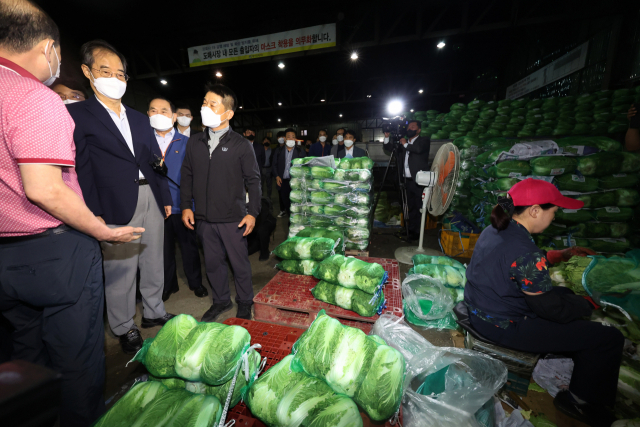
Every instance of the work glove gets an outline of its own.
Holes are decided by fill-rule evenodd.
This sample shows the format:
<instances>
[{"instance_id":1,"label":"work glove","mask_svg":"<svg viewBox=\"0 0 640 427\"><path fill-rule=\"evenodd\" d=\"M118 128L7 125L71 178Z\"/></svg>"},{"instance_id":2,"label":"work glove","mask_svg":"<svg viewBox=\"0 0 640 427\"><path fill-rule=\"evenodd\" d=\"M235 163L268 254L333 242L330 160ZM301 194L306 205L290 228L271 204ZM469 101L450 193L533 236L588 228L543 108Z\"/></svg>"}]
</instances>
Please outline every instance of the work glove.
<instances>
[{"instance_id":1,"label":"work glove","mask_svg":"<svg viewBox=\"0 0 640 427\"><path fill-rule=\"evenodd\" d=\"M561 250L556 250L548 251L546 258L550 264L556 264L560 262L565 262L570 260L574 256L580 256L584 257L590 255L596 255L597 253L591 249L575 246L569 248Z\"/></svg>"}]
</instances>

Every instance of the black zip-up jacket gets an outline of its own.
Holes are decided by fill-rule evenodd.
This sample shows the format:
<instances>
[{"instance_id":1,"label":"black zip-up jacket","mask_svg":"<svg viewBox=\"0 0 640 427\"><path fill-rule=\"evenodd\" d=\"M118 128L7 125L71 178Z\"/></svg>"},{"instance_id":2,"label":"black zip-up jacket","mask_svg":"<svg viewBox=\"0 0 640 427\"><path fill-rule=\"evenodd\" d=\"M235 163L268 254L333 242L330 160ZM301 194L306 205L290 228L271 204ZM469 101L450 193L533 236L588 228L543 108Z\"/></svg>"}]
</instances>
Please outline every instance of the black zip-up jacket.
<instances>
[{"instance_id":1,"label":"black zip-up jacket","mask_svg":"<svg viewBox=\"0 0 640 427\"><path fill-rule=\"evenodd\" d=\"M261 205L261 180L253 146L242 136L230 129L221 137L218 146L209 155L209 133L207 129L190 137L187 143L185 156L181 170L181 210L192 209L192 198L195 203L195 219L221 223L240 222L246 214L258 217ZM245 187L249 195L249 204L246 203Z\"/></svg>"}]
</instances>

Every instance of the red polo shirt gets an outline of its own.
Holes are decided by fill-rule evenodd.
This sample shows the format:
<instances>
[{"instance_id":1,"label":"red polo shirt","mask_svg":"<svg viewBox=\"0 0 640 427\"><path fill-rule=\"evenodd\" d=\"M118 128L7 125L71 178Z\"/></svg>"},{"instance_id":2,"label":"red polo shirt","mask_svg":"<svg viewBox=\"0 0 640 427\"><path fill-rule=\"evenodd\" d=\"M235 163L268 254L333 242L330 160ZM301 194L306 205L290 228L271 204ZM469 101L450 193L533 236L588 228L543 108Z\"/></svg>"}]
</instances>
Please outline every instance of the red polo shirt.
<instances>
[{"instance_id":1,"label":"red polo shirt","mask_svg":"<svg viewBox=\"0 0 640 427\"><path fill-rule=\"evenodd\" d=\"M20 164L46 164L62 166L62 177L64 182L82 198L82 195L75 170L75 145L73 139L74 123L59 96L23 68L0 56L0 237L5 237L36 234L58 226L62 223L29 201L25 194L19 168Z\"/></svg>"}]
</instances>

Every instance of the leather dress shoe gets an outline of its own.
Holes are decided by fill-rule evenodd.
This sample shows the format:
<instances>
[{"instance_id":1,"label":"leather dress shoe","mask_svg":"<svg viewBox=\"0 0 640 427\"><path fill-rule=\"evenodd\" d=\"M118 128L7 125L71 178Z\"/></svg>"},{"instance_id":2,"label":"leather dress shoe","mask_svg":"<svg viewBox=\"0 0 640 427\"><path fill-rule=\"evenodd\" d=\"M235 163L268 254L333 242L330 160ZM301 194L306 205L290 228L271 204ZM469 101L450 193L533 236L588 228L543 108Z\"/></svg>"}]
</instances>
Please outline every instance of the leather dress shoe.
<instances>
[{"instance_id":1,"label":"leather dress shoe","mask_svg":"<svg viewBox=\"0 0 640 427\"><path fill-rule=\"evenodd\" d=\"M149 328L157 326L163 326L164 324L175 316L174 314L166 313L164 316L159 318L153 319L142 318L141 327L144 328Z\"/></svg>"},{"instance_id":2,"label":"leather dress shoe","mask_svg":"<svg viewBox=\"0 0 640 427\"><path fill-rule=\"evenodd\" d=\"M142 347L143 341L139 331L135 326L126 333L118 337L123 351L126 354L134 354L138 352Z\"/></svg>"},{"instance_id":3,"label":"leather dress shoe","mask_svg":"<svg viewBox=\"0 0 640 427\"><path fill-rule=\"evenodd\" d=\"M251 309L252 305L239 303L237 312L236 317L242 319L251 320Z\"/></svg>"},{"instance_id":4,"label":"leather dress shoe","mask_svg":"<svg viewBox=\"0 0 640 427\"><path fill-rule=\"evenodd\" d=\"M171 294L177 293L179 290L178 286L174 288L165 293L163 292L162 298L163 302L165 302L170 298Z\"/></svg>"},{"instance_id":5,"label":"leather dress shoe","mask_svg":"<svg viewBox=\"0 0 640 427\"><path fill-rule=\"evenodd\" d=\"M204 322L213 322L223 313L232 309L233 304L230 300L226 303L222 304L213 304L203 315L201 321Z\"/></svg>"},{"instance_id":6,"label":"leather dress shoe","mask_svg":"<svg viewBox=\"0 0 640 427\"><path fill-rule=\"evenodd\" d=\"M194 293L196 297L200 298L208 296L208 293L205 287L204 286L200 286L200 287L193 290Z\"/></svg>"}]
</instances>

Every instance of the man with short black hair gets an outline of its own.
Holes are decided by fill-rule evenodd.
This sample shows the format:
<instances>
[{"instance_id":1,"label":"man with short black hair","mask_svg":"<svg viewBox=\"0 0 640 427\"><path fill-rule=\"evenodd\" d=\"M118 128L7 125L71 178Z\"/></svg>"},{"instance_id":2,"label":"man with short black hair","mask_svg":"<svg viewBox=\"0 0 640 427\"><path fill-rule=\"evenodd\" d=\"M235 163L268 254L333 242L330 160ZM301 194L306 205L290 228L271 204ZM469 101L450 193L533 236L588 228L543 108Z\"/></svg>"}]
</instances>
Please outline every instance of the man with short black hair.
<instances>
[{"instance_id":1,"label":"man with short black hair","mask_svg":"<svg viewBox=\"0 0 640 427\"><path fill-rule=\"evenodd\" d=\"M327 133L325 129L318 131L318 141L311 145L309 152L309 156L321 157L329 155L332 147L327 140Z\"/></svg>"},{"instance_id":2,"label":"man with short black hair","mask_svg":"<svg viewBox=\"0 0 640 427\"><path fill-rule=\"evenodd\" d=\"M139 286L143 305L142 329L164 325L173 315L166 312L162 298L164 279L163 245L164 241L164 219L171 215L172 200L167 178L151 166L160 161L162 155L150 124L149 117L123 104L121 100L127 88L127 59L112 46L103 40L93 40L81 46L82 70L95 94L84 102L69 105L68 110L75 122L74 139L77 149L77 173L88 207L110 227L118 225L145 226L146 231L140 240L122 245L102 243L107 315L110 327L119 340L124 353L135 354L142 346L142 338L134 320L136 313L136 287L138 270L140 274Z\"/></svg>"},{"instance_id":3,"label":"man with short black hair","mask_svg":"<svg viewBox=\"0 0 640 427\"><path fill-rule=\"evenodd\" d=\"M222 84L206 84L206 92L201 110L202 122L209 129L190 138L182 168L181 197L182 219L185 226L193 230L195 225L196 231L203 245L207 275L212 289L213 306L202 316L202 321L213 322L223 313L233 308L230 296L226 257L228 256L234 275L238 307L236 317L250 320L253 301L253 290L251 270L248 254L247 236L253 231L261 206L260 172L254 151L245 138L231 129L229 122L233 118L237 103L237 98L231 89ZM195 201L195 214L192 208ZM246 203L247 192L249 199Z\"/></svg>"},{"instance_id":4,"label":"man with short black hair","mask_svg":"<svg viewBox=\"0 0 640 427\"><path fill-rule=\"evenodd\" d=\"M162 297L163 301L167 301L172 293L178 292L178 286L175 245L177 239L182 253L183 268L189 288L200 298L207 296L208 292L203 286L199 253L195 231L187 229L181 222L180 195L181 169L188 137L180 133L173 127L176 119L175 106L166 98L159 97L151 100L148 107L148 113L152 127L162 155L162 161L166 166L172 200L171 214L164 222L164 285Z\"/></svg>"},{"instance_id":5,"label":"man with short black hair","mask_svg":"<svg viewBox=\"0 0 640 427\"><path fill-rule=\"evenodd\" d=\"M354 145L357 139L355 132L350 130L345 131L343 143L344 143L344 150L337 151L339 146L332 147L331 154L336 158L348 158L365 157L367 156L367 152L361 148L357 147Z\"/></svg>"},{"instance_id":6,"label":"man with short black hair","mask_svg":"<svg viewBox=\"0 0 640 427\"><path fill-rule=\"evenodd\" d=\"M189 106L185 104L180 104L176 106L176 111L177 119L176 128L180 134L190 137L191 135L191 129L190 125L192 121L193 117Z\"/></svg>"},{"instance_id":7,"label":"man with short black hair","mask_svg":"<svg viewBox=\"0 0 640 427\"><path fill-rule=\"evenodd\" d=\"M272 174L275 176L279 194L281 211L278 215L278 218L283 217L290 214L290 208L291 204L290 197L291 190L290 181L291 177L289 172L292 160L298 158L304 157L304 153L300 150L296 149L296 133L293 128L289 128L284 131L286 139L285 147L276 153L273 161L272 170Z\"/></svg>"},{"instance_id":8,"label":"man with short black hair","mask_svg":"<svg viewBox=\"0 0 640 427\"><path fill-rule=\"evenodd\" d=\"M346 130L345 128L338 128L335 135L333 136L332 143L333 146L336 147L338 152L344 150L344 134Z\"/></svg>"},{"instance_id":9,"label":"man with short black hair","mask_svg":"<svg viewBox=\"0 0 640 427\"><path fill-rule=\"evenodd\" d=\"M254 149L259 168L261 171L265 164L265 153L264 146L255 140L256 134L254 127L247 127L244 132L243 136L250 141Z\"/></svg>"}]
</instances>

